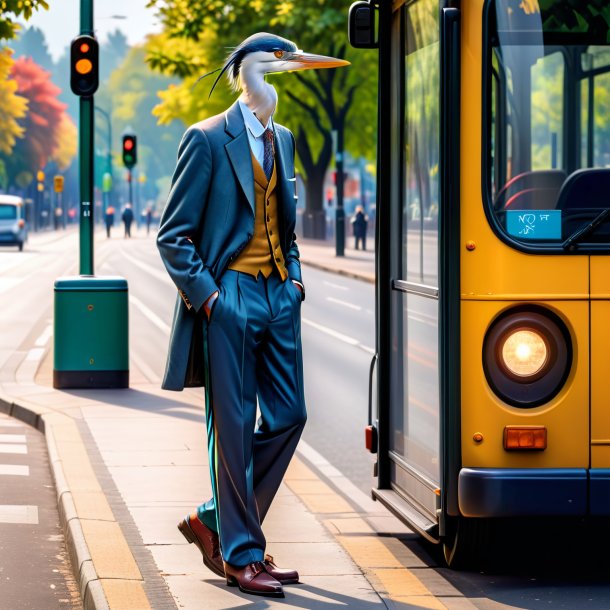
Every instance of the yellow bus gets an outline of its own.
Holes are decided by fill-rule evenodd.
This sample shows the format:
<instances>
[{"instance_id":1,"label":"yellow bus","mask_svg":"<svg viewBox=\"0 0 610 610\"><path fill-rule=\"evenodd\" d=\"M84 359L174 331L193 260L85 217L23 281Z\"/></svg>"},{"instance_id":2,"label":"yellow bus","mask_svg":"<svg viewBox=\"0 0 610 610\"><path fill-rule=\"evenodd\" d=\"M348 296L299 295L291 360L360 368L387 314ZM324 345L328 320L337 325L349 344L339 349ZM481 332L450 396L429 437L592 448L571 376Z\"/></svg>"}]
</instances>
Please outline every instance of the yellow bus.
<instances>
[{"instance_id":1,"label":"yellow bus","mask_svg":"<svg viewBox=\"0 0 610 610\"><path fill-rule=\"evenodd\" d=\"M462 565L484 544L487 531L505 518L564 517L576 520L610 516L610 155L610 3L605 0L376 0L355 3L350 10L350 41L354 47L377 47L379 55L377 282L377 351L371 370L371 404L366 446L377 455L374 497L430 540L442 543L448 565Z\"/></svg>"}]
</instances>

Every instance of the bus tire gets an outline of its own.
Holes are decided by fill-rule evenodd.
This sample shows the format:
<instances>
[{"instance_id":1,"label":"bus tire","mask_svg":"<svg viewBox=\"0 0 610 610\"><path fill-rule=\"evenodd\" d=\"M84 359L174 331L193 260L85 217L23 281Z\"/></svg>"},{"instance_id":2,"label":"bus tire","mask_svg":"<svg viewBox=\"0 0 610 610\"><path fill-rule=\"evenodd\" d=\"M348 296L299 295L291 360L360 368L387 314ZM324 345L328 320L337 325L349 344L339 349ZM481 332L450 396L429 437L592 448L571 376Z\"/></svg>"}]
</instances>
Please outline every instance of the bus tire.
<instances>
[{"instance_id":1,"label":"bus tire","mask_svg":"<svg viewBox=\"0 0 610 610\"><path fill-rule=\"evenodd\" d=\"M491 525L489 520L458 517L453 520L449 527L449 535L443 540L443 552L446 563L449 568L459 570L477 567L483 560L488 550L491 531Z\"/></svg>"}]
</instances>

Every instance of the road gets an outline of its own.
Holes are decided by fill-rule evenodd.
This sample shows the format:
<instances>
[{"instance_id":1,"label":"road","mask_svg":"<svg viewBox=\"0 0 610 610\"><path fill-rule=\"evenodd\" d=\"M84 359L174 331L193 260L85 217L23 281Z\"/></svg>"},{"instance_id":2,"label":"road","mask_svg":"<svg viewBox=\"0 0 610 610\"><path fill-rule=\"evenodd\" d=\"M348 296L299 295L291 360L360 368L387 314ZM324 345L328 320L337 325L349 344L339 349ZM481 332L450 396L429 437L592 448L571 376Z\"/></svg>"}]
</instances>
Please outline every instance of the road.
<instances>
[{"instance_id":1,"label":"road","mask_svg":"<svg viewBox=\"0 0 610 610\"><path fill-rule=\"evenodd\" d=\"M301 310L306 391L309 419L303 439L305 455L321 457L361 493L370 490L372 458L364 449L363 429L366 421L368 374L373 346L373 285L304 267L307 298ZM485 610L550 607L577 610L581 608L610 609L610 562L601 533L595 532L590 545L584 546L585 533L579 528L569 537L561 524L554 524L553 535L543 539L531 525L522 524L499 540L494 547L496 561L485 571L457 573L442 568L437 549L424 544L415 536L402 536L399 542L412 549L422 562L417 568L430 589L434 589L442 600L442 582L448 581L466 596L471 606ZM23 254L7 249L0 250L0 302L3 310L0 319L0 379L5 383L25 373L50 339L53 280L59 275L76 272L77 235L34 237ZM132 239L96 237L96 273L118 275L128 278L130 294L130 357L133 378L159 384L163 373L172 313L176 291L163 269L152 238L140 234ZM194 403L203 406L202 391L187 390ZM32 451L29 457L44 464L45 453ZM410 320L412 324L427 333L419 320ZM427 335L422 340L428 344L433 340Z\"/></svg>"}]
</instances>

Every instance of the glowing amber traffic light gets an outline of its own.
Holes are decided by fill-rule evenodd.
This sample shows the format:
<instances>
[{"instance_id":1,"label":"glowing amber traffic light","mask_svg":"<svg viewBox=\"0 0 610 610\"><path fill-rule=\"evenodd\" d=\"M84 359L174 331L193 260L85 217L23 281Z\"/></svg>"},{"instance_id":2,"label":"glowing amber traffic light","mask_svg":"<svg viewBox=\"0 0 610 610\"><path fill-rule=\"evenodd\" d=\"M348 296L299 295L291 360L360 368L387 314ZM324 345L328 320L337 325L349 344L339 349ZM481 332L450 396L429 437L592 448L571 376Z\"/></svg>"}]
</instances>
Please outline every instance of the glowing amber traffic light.
<instances>
[{"instance_id":1,"label":"glowing amber traffic light","mask_svg":"<svg viewBox=\"0 0 610 610\"><path fill-rule=\"evenodd\" d=\"M76 71L80 74L84 75L90 73L93 68L92 62L88 59L82 59L76 62Z\"/></svg>"},{"instance_id":2,"label":"glowing amber traffic light","mask_svg":"<svg viewBox=\"0 0 610 610\"><path fill-rule=\"evenodd\" d=\"M97 41L93 36L85 35L81 35L72 40L70 53L71 73L70 83L72 91L77 95L88 97L93 95L98 88L99 76L99 49Z\"/></svg>"}]
</instances>

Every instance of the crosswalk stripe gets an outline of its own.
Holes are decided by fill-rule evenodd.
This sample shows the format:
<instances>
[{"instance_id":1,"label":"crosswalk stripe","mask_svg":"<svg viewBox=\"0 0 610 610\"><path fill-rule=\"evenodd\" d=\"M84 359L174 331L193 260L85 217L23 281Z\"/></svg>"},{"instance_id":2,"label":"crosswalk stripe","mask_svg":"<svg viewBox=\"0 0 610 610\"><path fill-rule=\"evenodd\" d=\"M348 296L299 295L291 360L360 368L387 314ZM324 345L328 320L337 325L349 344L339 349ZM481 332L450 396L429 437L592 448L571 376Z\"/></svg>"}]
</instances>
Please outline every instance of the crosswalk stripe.
<instances>
[{"instance_id":1,"label":"crosswalk stripe","mask_svg":"<svg viewBox=\"0 0 610 610\"><path fill-rule=\"evenodd\" d=\"M25 465L20 465L0 464L0 475L30 476L29 466Z\"/></svg>"},{"instance_id":2,"label":"crosswalk stripe","mask_svg":"<svg viewBox=\"0 0 610 610\"><path fill-rule=\"evenodd\" d=\"M0 444L0 454L27 454L27 445L11 444Z\"/></svg>"},{"instance_id":3,"label":"crosswalk stripe","mask_svg":"<svg viewBox=\"0 0 610 610\"><path fill-rule=\"evenodd\" d=\"M39 524L38 511L38 507L30 505L0 505L0 523L25 524Z\"/></svg>"},{"instance_id":4,"label":"crosswalk stripe","mask_svg":"<svg viewBox=\"0 0 610 610\"><path fill-rule=\"evenodd\" d=\"M0 443L26 443L26 435L10 434L0 434Z\"/></svg>"}]
</instances>

